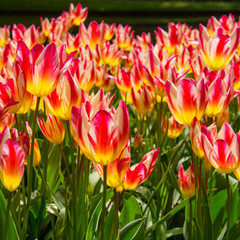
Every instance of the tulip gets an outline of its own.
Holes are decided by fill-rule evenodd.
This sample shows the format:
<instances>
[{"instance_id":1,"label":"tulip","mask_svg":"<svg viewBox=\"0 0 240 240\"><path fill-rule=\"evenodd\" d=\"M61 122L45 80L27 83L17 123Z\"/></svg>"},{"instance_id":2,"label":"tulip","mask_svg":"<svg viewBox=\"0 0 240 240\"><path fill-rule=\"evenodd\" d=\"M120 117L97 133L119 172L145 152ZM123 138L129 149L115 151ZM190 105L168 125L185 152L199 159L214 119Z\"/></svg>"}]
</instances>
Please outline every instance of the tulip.
<instances>
[{"instance_id":1,"label":"tulip","mask_svg":"<svg viewBox=\"0 0 240 240\"><path fill-rule=\"evenodd\" d=\"M191 198L195 196L195 186L194 169L192 161L191 164L189 168L185 171L184 170L183 165L181 164L179 169L178 176L178 183L181 193L186 197L187 197Z\"/></svg>"},{"instance_id":2,"label":"tulip","mask_svg":"<svg viewBox=\"0 0 240 240\"><path fill-rule=\"evenodd\" d=\"M115 34L116 36L116 43L118 44L119 48L123 49L123 50L127 51L131 50L133 44L134 38L134 31L131 32L131 27L127 25L124 27L120 24L117 29Z\"/></svg>"},{"instance_id":3,"label":"tulip","mask_svg":"<svg viewBox=\"0 0 240 240\"><path fill-rule=\"evenodd\" d=\"M166 81L166 92L168 104L170 111L176 120L180 123L189 126L195 116L198 120L200 120L204 114L207 104L207 89L203 79L200 80L197 84L191 79L183 79L179 84L175 86L171 81Z\"/></svg>"},{"instance_id":4,"label":"tulip","mask_svg":"<svg viewBox=\"0 0 240 240\"><path fill-rule=\"evenodd\" d=\"M201 127L203 149L206 157L214 168L218 170L220 173L224 173L229 174L240 166L240 133L235 134L233 130L229 124L225 121L221 128L219 132L216 136L208 129L204 126Z\"/></svg>"},{"instance_id":5,"label":"tulip","mask_svg":"<svg viewBox=\"0 0 240 240\"><path fill-rule=\"evenodd\" d=\"M189 130L190 140L192 145L192 149L195 154L201 159L204 158L205 155L203 150L202 141L202 136L200 122L196 119L198 118L194 118L190 126L190 132ZM212 131L213 136L217 137L216 136L217 134L216 123L214 123L208 127L207 128L211 133Z\"/></svg>"},{"instance_id":6,"label":"tulip","mask_svg":"<svg viewBox=\"0 0 240 240\"><path fill-rule=\"evenodd\" d=\"M87 8L82 8L81 4L79 3L77 4L75 8L74 7L74 6L71 2L69 11L70 15L72 24L78 26L80 25L80 23L85 21L87 17L88 12L88 8L86 7Z\"/></svg>"},{"instance_id":7,"label":"tulip","mask_svg":"<svg viewBox=\"0 0 240 240\"><path fill-rule=\"evenodd\" d=\"M116 191L120 192L124 190L132 190L139 186L143 182L150 176L154 168L157 158L159 151L159 149L154 150L144 155L140 163L134 165L130 167L131 158L129 144L124 150L118 159L114 161L107 166L107 185L111 187L116 189ZM102 179L103 177L103 166L99 164L94 163L94 166Z\"/></svg>"},{"instance_id":8,"label":"tulip","mask_svg":"<svg viewBox=\"0 0 240 240\"><path fill-rule=\"evenodd\" d=\"M14 126L15 120L14 114L12 114L6 113L6 114L0 122L0 131L3 131L4 127L7 125L9 129L12 128L13 124Z\"/></svg>"},{"instance_id":9,"label":"tulip","mask_svg":"<svg viewBox=\"0 0 240 240\"><path fill-rule=\"evenodd\" d=\"M95 68L94 62L93 60L89 62L88 62L86 58L84 61L79 61L78 59L74 59L70 68L71 69L72 77L73 75L75 79L76 78L79 84L81 89L82 89L86 92L89 92L93 86L95 82L96 71Z\"/></svg>"},{"instance_id":10,"label":"tulip","mask_svg":"<svg viewBox=\"0 0 240 240\"><path fill-rule=\"evenodd\" d=\"M200 77L203 77L205 82L208 86L208 101L206 109L206 115L210 117L215 117L220 115L224 112L233 96L234 96L233 87L233 76L231 71L229 74L225 74L225 70L221 70L218 75L215 71L208 72L207 68L205 68Z\"/></svg>"},{"instance_id":11,"label":"tulip","mask_svg":"<svg viewBox=\"0 0 240 240\"><path fill-rule=\"evenodd\" d=\"M225 35L224 36L222 27L217 29L212 37L208 34L206 28L202 25L200 23L199 30L199 44L201 53L206 64L210 69L217 71L225 67L227 63L231 60L235 53L236 53L240 38L240 28L238 27L232 32L230 36Z\"/></svg>"},{"instance_id":12,"label":"tulip","mask_svg":"<svg viewBox=\"0 0 240 240\"><path fill-rule=\"evenodd\" d=\"M0 31L0 47L3 47L9 42L10 38L10 26L4 25L3 29L1 26Z\"/></svg>"},{"instance_id":13,"label":"tulip","mask_svg":"<svg viewBox=\"0 0 240 240\"><path fill-rule=\"evenodd\" d=\"M114 23L110 25L106 23L103 21L100 23L106 26L103 27L105 28L104 39L108 41L110 41L113 37L115 33L116 29L116 23Z\"/></svg>"},{"instance_id":14,"label":"tulip","mask_svg":"<svg viewBox=\"0 0 240 240\"><path fill-rule=\"evenodd\" d=\"M109 41L105 41L101 50L101 62L99 63L106 64L107 64L111 66L118 66L120 64L122 60L123 50L120 50L117 45L113 44L111 45Z\"/></svg>"},{"instance_id":15,"label":"tulip","mask_svg":"<svg viewBox=\"0 0 240 240\"><path fill-rule=\"evenodd\" d=\"M156 41L161 43L168 52L169 55L176 53L176 47L180 45L182 40L182 34L174 23L169 23L168 26L168 33L159 27L158 26L158 31L154 31L156 39Z\"/></svg>"},{"instance_id":16,"label":"tulip","mask_svg":"<svg viewBox=\"0 0 240 240\"><path fill-rule=\"evenodd\" d=\"M142 86L137 92L133 87L131 92L132 100L132 101L135 108L138 113L138 114L149 115L151 112L153 108L155 103L153 95L150 87L146 86L144 87Z\"/></svg>"},{"instance_id":17,"label":"tulip","mask_svg":"<svg viewBox=\"0 0 240 240\"><path fill-rule=\"evenodd\" d=\"M127 171L122 181L122 185L123 189L128 190L132 190L134 189L143 182L147 179L148 179L152 172L154 168L157 158L159 151L159 149L156 149L144 155L142 159L139 164L136 164L130 167Z\"/></svg>"},{"instance_id":18,"label":"tulip","mask_svg":"<svg viewBox=\"0 0 240 240\"><path fill-rule=\"evenodd\" d=\"M72 76L69 71L68 69L62 76L60 79L58 84L56 88L52 93L45 97L44 98L48 111L53 115L59 118L64 120L68 120L71 118L71 114L72 106L77 106L79 107L84 94L84 91L80 89L80 87L78 81L74 78Z\"/></svg>"},{"instance_id":19,"label":"tulip","mask_svg":"<svg viewBox=\"0 0 240 240\"><path fill-rule=\"evenodd\" d=\"M140 35L142 36L136 36L137 44L143 48L144 49L146 48L149 43L151 43L151 36L150 32L146 33L144 32Z\"/></svg>"},{"instance_id":20,"label":"tulip","mask_svg":"<svg viewBox=\"0 0 240 240\"><path fill-rule=\"evenodd\" d=\"M68 56L66 54L65 46L58 47L53 43L51 43L44 48L41 44L36 44L30 51L27 47L24 42L20 41L18 45L17 58L20 62L20 66L22 67L27 79L27 91L34 95L38 97L42 97L47 95L53 92L56 87L60 77L62 73L70 63L74 53Z\"/></svg>"},{"instance_id":21,"label":"tulip","mask_svg":"<svg viewBox=\"0 0 240 240\"><path fill-rule=\"evenodd\" d=\"M45 137L51 142L55 144L62 144L60 143L64 140L65 134L64 124L56 117L48 113L46 122L45 123L44 119L37 118L37 121L40 128Z\"/></svg>"},{"instance_id":22,"label":"tulip","mask_svg":"<svg viewBox=\"0 0 240 240\"><path fill-rule=\"evenodd\" d=\"M13 191L17 189L20 183L23 176L24 170L24 155L25 155L24 151L20 146L18 143L11 139L8 139L4 145L1 151L0 160L0 178L4 187L10 191Z\"/></svg>"},{"instance_id":23,"label":"tulip","mask_svg":"<svg viewBox=\"0 0 240 240\"><path fill-rule=\"evenodd\" d=\"M97 45L102 46L104 41L104 25L99 24L95 21L92 21L89 25L87 29L86 28L84 24L85 23L81 23L79 27L79 32L80 42L84 47L88 44L93 51L95 49Z\"/></svg>"},{"instance_id":24,"label":"tulip","mask_svg":"<svg viewBox=\"0 0 240 240\"><path fill-rule=\"evenodd\" d=\"M99 102L95 97L91 102L87 101L80 106L80 109L73 105L72 112L71 123L74 137L80 148L87 158L94 162L104 165L108 164L115 160L126 146L128 138L130 125L128 111L126 105L123 101L120 101L119 106L117 110L112 107L110 110L110 106L103 97Z\"/></svg>"},{"instance_id":25,"label":"tulip","mask_svg":"<svg viewBox=\"0 0 240 240\"><path fill-rule=\"evenodd\" d=\"M17 64L14 65L14 74L13 78L8 78L5 84L3 81L1 75L0 78L3 82L0 82L0 100L4 105L8 103L9 102L16 102L16 104L15 104L10 107L9 108L8 112L10 113L14 113L18 112L18 111L24 103L23 100L25 96L26 90L26 78L24 73L20 70L20 66Z\"/></svg>"},{"instance_id":26,"label":"tulip","mask_svg":"<svg viewBox=\"0 0 240 240\"><path fill-rule=\"evenodd\" d=\"M174 139L178 137L182 132L186 126L183 125L176 121L172 115L168 120L166 117L166 119L168 122L168 131L167 136L172 139ZM164 125L164 132L166 128L166 122Z\"/></svg>"}]
</instances>

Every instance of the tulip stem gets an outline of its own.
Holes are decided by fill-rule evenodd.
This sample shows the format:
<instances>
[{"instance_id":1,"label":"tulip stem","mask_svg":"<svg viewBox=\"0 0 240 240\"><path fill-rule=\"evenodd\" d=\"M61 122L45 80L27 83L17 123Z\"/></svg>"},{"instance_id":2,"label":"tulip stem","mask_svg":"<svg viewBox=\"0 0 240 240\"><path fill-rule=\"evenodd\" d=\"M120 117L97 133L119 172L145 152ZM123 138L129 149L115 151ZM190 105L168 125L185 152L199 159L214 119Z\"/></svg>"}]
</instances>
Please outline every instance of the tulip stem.
<instances>
[{"instance_id":1,"label":"tulip stem","mask_svg":"<svg viewBox=\"0 0 240 240\"><path fill-rule=\"evenodd\" d=\"M67 173L68 180L71 185L71 183L70 172L68 166L67 161L65 157L64 153L60 144L58 144L62 157L64 162Z\"/></svg>"},{"instance_id":2,"label":"tulip stem","mask_svg":"<svg viewBox=\"0 0 240 240\"><path fill-rule=\"evenodd\" d=\"M76 238L77 230L77 220L76 215L77 211L76 200L76 190L75 173L75 164L74 157L73 146L71 133L70 126L70 120L68 121L66 121L68 132L69 137L70 151L71 155L72 171L72 191L73 209L73 239L75 240Z\"/></svg>"},{"instance_id":3,"label":"tulip stem","mask_svg":"<svg viewBox=\"0 0 240 240\"><path fill-rule=\"evenodd\" d=\"M114 191L114 198L115 204L113 223L110 236L109 240L110 239L117 239L118 231L118 212L120 205L124 192L124 190L123 190L120 195L116 190L115 188Z\"/></svg>"},{"instance_id":4,"label":"tulip stem","mask_svg":"<svg viewBox=\"0 0 240 240\"><path fill-rule=\"evenodd\" d=\"M30 161L28 156L28 160L27 170L28 174L28 193L27 200L26 213L23 226L23 230L22 234L21 239L25 239L26 237L26 233L28 224L29 212L31 198L32 188L32 180L33 166L34 148L34 141L36 126L36 120L37 118L40 101L41 97L37 97L36 109L35 110L33 119L32 136L30 154Z\"/></svg>"},{"instance_id":5,"label":"tulip stem","mask_svg":"<svg viewBox=\"0 0 240 240\"><path fill-rule=\"evenodd\" d=\"M147 126L148 130L149 138L151 150L153 149L153 145L152 138L151 134L149 121L149 117L146 117Z\"/></svg>"},{"instance_id":6,"label":"tulip stem","mask_svg":"<svg viewBox=\"0 0 240 240\"><path fill-rule=\"evenodd\" d=\"M9 191L7 205L5 220L4 231L4 235L3 240L6 240L7 238L7 237L8 221L10 208L11 202L11 197L12 193L13 192Z\"/></svg>"},{"instance_id":7,"label":"tulip stem","mask_svg":"<svg viewBox=\"0 0 240 240\"><path fill-rule=\"evenodd\" d=\"M17 130L18 130L18 135L20 131L19 123L18 118L18 117L17 113L14 114Z\"/></svg>"},{"instance_id":8,"label":"tulip stem","mask_svg":"<svg viewBox=\"0 0 240 240\"><path fill-rule=\"evenodd\" d=\"M106 197L107 181L107 165L104 165L103 168L103 175L104 179L103 184L103 198L102 213L102 217L101 221L102 219L101 232L101 240L104 240L104 225L105 221L106 209Z\"/></svg>"},{"instance_id":9,"label":"tulip stem","mask_svg":"<svg viewBox=\"0 0 240 240\"><path fill-rule=\"evenodd\" d=\"M19 184L18 191L18 233L20 233L21 227L21 189Z\"/></svg>"},{"instance_id":10,"label":"tulip stem","mask_svg":"<svg viewBox=\"0 0 240 240\"><path fill-rule=\"evenodd\" d=\"M192 236L192 221L193 223L192 216L192 198L190 198L190 223L189 236L190 236L189 239L193 239Z\"/></svg>"},{"instance_id":11,"label":"tulip stem","mask_svg":"<svg viewBox=\"0 0 240 240\"><path fill-rule=\"evenodd\" d=\"M228 197L227 212L227 225L226 236L226 240L229 240L229 232L230 228L229 230L230 224L231 211L232 197L232 191L231 186L229 180L229 176L230 175L226 174L226 179L227 189Z\"/></svg>"}]
</instances>

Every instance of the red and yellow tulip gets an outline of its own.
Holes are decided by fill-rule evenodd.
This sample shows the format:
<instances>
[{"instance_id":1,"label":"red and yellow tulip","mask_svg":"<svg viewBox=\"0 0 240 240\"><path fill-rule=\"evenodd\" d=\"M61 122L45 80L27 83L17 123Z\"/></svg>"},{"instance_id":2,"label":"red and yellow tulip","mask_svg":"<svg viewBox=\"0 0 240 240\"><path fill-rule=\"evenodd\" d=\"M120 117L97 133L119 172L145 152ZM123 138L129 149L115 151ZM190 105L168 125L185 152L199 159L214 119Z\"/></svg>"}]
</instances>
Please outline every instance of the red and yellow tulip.
<instances>
[{"instance_id":1,"label":"red and yellow tulip","mask_svg":"<svg viewBox=\"0 0 240 240\"><path fill-rule=\"evenodd\" d=\"M178 184L181 192L185 197L189 197L190 198L195 196L195 186L194 169L192 161L191 164L189 168L185 171L184 170L183 165L181 164L179 169L178 176Z\"/></svg>"},{"instance_id":2,"label":"red and yellow tulip","mask_svg":"<svg viewBox=\"0 0 240 240\"><path fill-rule=\"evenodd\" d=\"M201 127L202 137L202 143L204 152L206 157L214 168L218 170L221 173L230 173L236 169L240 166L240 134L238 133L235 134L233 130L229 124L225 121L219 132L218 132L217 136L214 136L213 132L208 129L204 126Z\"/></svg>"},{"instance_id":3,"label":"red and yellow tulip","mask_svg":"<svg viewBox=\"0 0 240 240\"><path fill-rule=\"evenodd\" d=\"M199 44L201 53L206 64L210 69L217 71L225 67L227 63L231 60L235 53L236 53L239 42L240 36L240 28L238 27L232 32L230 36L224 34L223 29L219 28L214 32L213 36L210 36L204 26L200 24L199 29Z\"/></svg>"},{"instance_id":4,"label":"red and yellow tulip","mask_svg":"<svg viewBox=\"0 0 240 240\"><path fill-rule=\"evenodd\" d=\"M129 132L129 128L130 128L128 111L126 105L123 101L120 101L119 106L116 111L113 107L110 109L110 105L102 98L102 100L96 102L97 98L93 98L91 103L87 101L78 108L75 105L72 110L72 117L71 117L73 133L75 140L78 144L83 153L92 161L103 165L107 165L116 159L120 154L125 147L127 143Z\"/></svg>"},{"instance_id":5,"label":"red and yellow tulip","mask_svg":"<svg viewBox=\"0 0 240 240\"><path fill-rule=\"evenodd\" d=\"M182 124L189 126L194 118L195 116L199 121L203 117L207 104L208 99L207 96L207 88L202 78L197 84L194 80L190 79L184 79L175 86L171 81L166 81L166 92L169 109L172 114L177 121Z\"/></svg>"},{"instance_id":6,"label":"red and yellow tulip","mask_svg":"<svg viewBox=\"0 0 240 240\"><path fill-rule=\"evenodd\" d=\"M56 117L48 113L46 122L45 123L44 119L37 118L37 121L40 128L42 132L49 141L55 144L62 144L60 143L64 140L65 134L64 124Z\"/></svg>"}]
</instances>

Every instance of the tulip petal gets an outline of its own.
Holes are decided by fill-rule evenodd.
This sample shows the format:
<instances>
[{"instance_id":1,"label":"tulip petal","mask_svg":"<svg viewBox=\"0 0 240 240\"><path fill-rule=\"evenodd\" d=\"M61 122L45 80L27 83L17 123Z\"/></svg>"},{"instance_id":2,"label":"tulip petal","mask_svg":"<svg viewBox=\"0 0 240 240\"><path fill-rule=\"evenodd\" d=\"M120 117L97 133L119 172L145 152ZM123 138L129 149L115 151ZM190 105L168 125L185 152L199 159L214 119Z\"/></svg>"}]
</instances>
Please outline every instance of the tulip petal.
<instances>
[{"instance_id":1,"label":"tulip petal","mask_svg":"<svg viewBox=\"0 0 240 240\"><path fill-rule=\"evenodd\" d=\"M169 109L172 114L177 121L182 124L186 124L185 123L184 121L178 105L177 94L178 96L178 91L174 84L170 81L167 81L165 86L166 90L166 93L168 104Z\"/></svg>"},{"instance_id":2,"label":"tulip petal","mask_svg":"<svg viewBox=\"0 0 240 240\"><path fill-rule=\"evenodd\" d=\"M185 125L190 125L192 121L196 114L196 110L197 94L195 86L193 82L189 80L185 79L183 80L182 80L178 88L177 99L177 103L179 107L181 110L182 116L184 120Z\"/></svg>"},{"instance_id":3,"label":"tulip petal","mask_svg":"<svg viewBox=\"0 0 240 240\"><path fill-rule=\"evenodd\" d=\"M228 143L229 147L231 146L233 139L235 135L234 131L233 130L229 124L225 121L220 130L217 136L218 139L223 139Z\"/></svg>"},{"instance_id":4,"label":"tulip petal","mask_svg":"<svg viewBox=\"0 0 240 240\"><path fill-rule=\"evenodd\" d=\"M88 135L91 146L91 150L94 157L94 161L103 165L106 165L110 163L114 160L115 154L119 143L118 132L118 128L116 124L109 113L105 110L101 110L97 112L97 113L94 117L91 122L89 131Z\"/></svg>"},{"instance_id":5,"label":"tulip petal","mask_svg":"<svg viewBox=\"0 0 240 240\"><path fill-rule=\"evenodd\" d=\"M122 185L123 189L128 190L132 190L134 189L145 180L146 176L146 168L144 164L137 164L128 169L124 178L122 182Z\"/></svg>"},{"instance_id":6,"label":"tulip petal","mask_svg":"<svg viewBox=\"0 0 240 240\"><path fill-rule=\"evenodd\" d=\"M218 139L214 144L212 152L210 153L209 160L213 167L217 169L220 173L231 173L238 165L238 159L236 159L231 151L227 142L221 139Z\"/></svg>"},{"instance_id":7,"label":"tulip petal","mask_svg":"<svg viewBox=\"0 0 240 240\"><path fill-rule=\"evenodd\" d=\"M23 149L19 146L19 144L11 139L8 139L5 144L1 152L0 161L0 177L4 186L10 191L13 191L17 189L21 181L24 171L24 158L25 154Z\"/></svg>"}]
</instances>

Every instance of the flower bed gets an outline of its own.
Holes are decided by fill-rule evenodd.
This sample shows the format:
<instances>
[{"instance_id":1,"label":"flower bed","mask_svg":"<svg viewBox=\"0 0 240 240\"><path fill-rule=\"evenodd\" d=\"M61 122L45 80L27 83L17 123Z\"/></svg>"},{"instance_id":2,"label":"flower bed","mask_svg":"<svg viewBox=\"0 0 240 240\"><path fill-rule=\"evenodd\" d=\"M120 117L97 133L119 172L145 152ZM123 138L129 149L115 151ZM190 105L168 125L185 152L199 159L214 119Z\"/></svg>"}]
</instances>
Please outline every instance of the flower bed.
<instances>
[{"instance_id":1,"label":"flower bed","mask_svg":"<svg viewBox=\"0 0 240 240\"><path fill-rule=\"evenodd\" d=\"M232 15L209 19L207 26L200 25L198 30L181 23L168 23L168 32L159 27L154 31L155 39L148 32L136 36L130 25L99 23L91 21L87 28L84 23L89 9L71 4L69 10L64 12L56 19L41 18L41 27L32 26L28 28L21 24L0 28L0 116L1 120L0 139L0 196L1 212L0 239L90 239L125 239L224 239L237 239L239 235L239 217L238 180L240 176L240 135L239 131L240 87L240 24Z\"/></svg>"}]
</instances>

